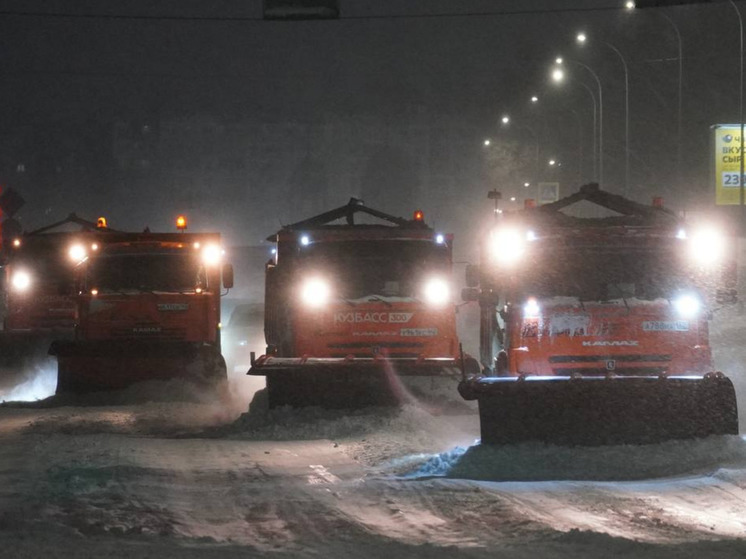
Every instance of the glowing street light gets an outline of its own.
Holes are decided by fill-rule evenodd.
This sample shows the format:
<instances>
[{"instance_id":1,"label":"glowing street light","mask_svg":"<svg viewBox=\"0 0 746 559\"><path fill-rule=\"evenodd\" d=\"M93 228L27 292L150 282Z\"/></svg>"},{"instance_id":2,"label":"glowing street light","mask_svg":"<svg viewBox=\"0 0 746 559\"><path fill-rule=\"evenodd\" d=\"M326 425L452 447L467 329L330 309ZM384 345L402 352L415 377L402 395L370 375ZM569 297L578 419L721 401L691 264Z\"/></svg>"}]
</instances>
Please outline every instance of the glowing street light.
<instances>
[{"instance_id":1,"label":"glowing street light","mask_svg":"<svg viewBox=\"0 0 746 559\"><path fill-rule=\"evenodd\" d=\"M489 139L485 139L483 143L484 146L490 146L491 144L491 140Z\"/></svg>"},{"instance_id":2,"label":"glowing street light","mask_svg":"<svg viewBox=\"0 0 746 559\"><path fill-rule=\"evenodd\" d=\"M534 95L534 96L531 97L531 102L533 103L537 103L539 99L538 98L538 97Z\"/></svg>"},{"instance_id":3,"label":"glowing street light","mask_svg":"<svg viewBox=\"0 0 746 559\"><path fill-rule=\"evenodd\" d=\"M569 62L585 70L591 74L596 83L598 90L598 180L599 184L604 184L603 163L603 94L601 81L599 76L592 68L585 64L576 60L569 60ZM555 83L560 83L564 81L565 75L564 70L555 66L552 71L551 75L552 79ZM591 96L594 97L594 115L595 113L595 97L591 91Z\"/></svg>"},{"instance_id":4,"label":"glowing street light","mask_svg":"<svg viewBox=\"0 0 746 559\"><path fill-rule=\"evenodd\" d=\"M632 0L627 0L629 1L625 2L625 8L629 10L633 10L635 7L635 2Z\"/></svg>"},{"instance_id":5,"label":"glowing street light","mask_svg":"<svg viewBox=\"0 0 746 559\"><path fill-rule=\"evenodd\" d=\"M523 186L527 188L530 187L530 183L528 182L524 182Z\"/></svg>"},{"instance_id":6,"label":"glowing street light","mask_svg":"<svg viewBox=\"0 0 746 559\"><path fill-rule=\"evenodd\" d=\"M630 170L629 128L629 75L628 66L625 58L616 46L606 41L601 41L601 43L611 49L621 61L624 74L625 113L625 194L629 194ZM579 32L576 38L578 43L582 45L586 43L587 37L585 33Z\"/></svg>"},{"instance_id":7,"label":"glowing street light","mask_svg":"<svg viewBox=\"0 0 746 559\"><path fill-rule=\"evenodd\" d=\"M510 120L510 118L508 115L504 115L501 119L502 124L505 125L509 124Z\"/></svg>"},{"instance_id":8,"label":"glowing street light","mask_svg":"<svg viewBox=\"0 0 746 559\"><path fill-rule=\"evenodd\" d=\"M555 60L555 64L562 65L564 61L562 57L557 57Z\"/></svg>"},{"instance_id":9,"label":"glowing street light","mask_svg":"<svg viewBox=\"0 0 746 559\"><path fill-rule=\"evenodd\" d=\"M549 166L555 166L557 165L557 161L554 159L550 159L548 162Z\"/></svg>"}]
</instances>

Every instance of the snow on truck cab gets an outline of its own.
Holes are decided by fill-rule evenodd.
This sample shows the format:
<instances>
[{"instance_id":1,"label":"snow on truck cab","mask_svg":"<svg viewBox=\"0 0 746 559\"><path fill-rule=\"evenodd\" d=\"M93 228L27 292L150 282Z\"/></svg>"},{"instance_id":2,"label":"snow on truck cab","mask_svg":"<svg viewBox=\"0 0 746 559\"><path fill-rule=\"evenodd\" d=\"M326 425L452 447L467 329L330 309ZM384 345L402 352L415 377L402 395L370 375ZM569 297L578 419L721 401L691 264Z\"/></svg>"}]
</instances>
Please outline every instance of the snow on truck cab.
<instances>
[{"instance_id":1,"label":"snow on truck cab","mask_svg":"<svg viewBox=\"0 0 746 559\"><path fill-rule=\"evenodd\" d=\"M738 431L735 392L729 379L713 371L708 326L712 301L734 293L733 265L727 237L713 228L690 231L676 215L661 207L646 206L603 191L593 184L555 203L506 214L490 232L479 267L469 268L464 298L480 302L480 358L486 374L463 381L459 388L463 397L479 401L483 442L499 443L532 440L576 444L634 443L732 433ZM559 211L584 200L616 213L606 218L578 218Z\"/></svg>"},{"instance_id":2,"label":"snow on truck cab","mask_svg":"<svg viewBox=\"0 0 746 559\"><path fill-rule=\"evenodd\" d=\"M220 235L216 233L145 233L113 233L101 249L81 259L77 269L77 325L74 340L57 342L49 350L58 359L58 377L57 392L79 392L122 388L139 381L179 378L213 386L226 379L225 363L220 350L220 299L223 289L233 286L232 266L223 263Z\"/></svg>"},{"instance_id":3,"label":"snow on truck cab","mask_svg":"<svg viewBox=\"0 0 746 559\"><path fill-rule=\"evenodd\" d=\"M266 266L265 315L266 354L255 361L248 374L266 376L270 405L346 407L392 403L412 394L401 383L416 391L417 379L437 377L454 373L458 365L459 349L455 323L455 306L451 298L452 236L439 234L425 224L422 212L416 212L412 220L392 216L365 206L362 201L352 198L348 204L315 217L287 226L268 239L276 242L276 255ZM364 216L377 223L355 223L356 217ZM456 382L451 380L451 389L455 390Z\"/></svg>"}]
</instances>

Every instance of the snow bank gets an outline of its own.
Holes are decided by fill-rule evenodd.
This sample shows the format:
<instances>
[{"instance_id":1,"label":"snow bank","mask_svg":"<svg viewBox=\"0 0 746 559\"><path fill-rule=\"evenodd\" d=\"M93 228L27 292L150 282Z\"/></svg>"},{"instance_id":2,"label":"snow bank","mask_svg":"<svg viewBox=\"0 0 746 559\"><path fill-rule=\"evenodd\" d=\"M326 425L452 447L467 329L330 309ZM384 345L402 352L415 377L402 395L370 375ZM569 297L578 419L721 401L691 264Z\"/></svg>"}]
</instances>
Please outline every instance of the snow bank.
<instances>
[{"instance_id":1,"label":"snow bank","mask_svg":"<svg viewBox=\"0 0 746 559\"><path fill-rule=\"evenodd\" d=\"M466 449L457 447L446 452L432 456L421 467L405 476L411 478L429 478L435 476L488 481L597 480L617 481L704 474L733 464L746 469L746 437L722 436L698 440L672 441L656 445L625 445L606 447L560 447L536 443L507 446L476 445Z\"/></svg>"},{"instance_id":2,"label":"snow bank","mask_svg":"<svg viewBox=\"0 0 746 559\"><path fill-rule=\"evenodd\" d=\"M0 394L0 400L5 401L23 401L28 402L41 400L53 395L56 389L57 377L56 363L45 366L37 366L34 371L26 374L26 380L20 384L14 387L4 394Z\"/></svg>"}]
</instances>

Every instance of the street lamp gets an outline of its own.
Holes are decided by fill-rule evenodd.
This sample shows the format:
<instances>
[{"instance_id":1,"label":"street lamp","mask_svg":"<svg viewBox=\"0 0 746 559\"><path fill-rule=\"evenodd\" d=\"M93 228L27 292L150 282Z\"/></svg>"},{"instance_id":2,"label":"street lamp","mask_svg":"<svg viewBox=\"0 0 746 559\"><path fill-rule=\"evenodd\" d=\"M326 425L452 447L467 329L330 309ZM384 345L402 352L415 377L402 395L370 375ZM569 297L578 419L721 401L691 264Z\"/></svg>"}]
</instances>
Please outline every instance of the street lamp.
<instances>
[{"instance_id":1,"label":"street lamp","mask_svg":"<svg viewBox=\"0 0 746 559\"><path fill-rule=\"evenodd\" d=\"M483 145L487 147L491 145L491 140L489 139L485 139L483 143Z\"/></svg>"},{"instance_id":2,"label":"street lamp","mask_svg":"<svg viewBox=\"0 0 746 559\"><path fill-rule=\"evenodd\" d=\"M596 83L598 90L598 163L597 180L599 184L603 184L604 177L603 176L603 92L601 82L599 76L588 66L576 60L569 60L569 62L586 70L592 75ZM552 80L556 83L564 82L565 74L562 68L555 66L552 71ZM591 89L581 83L591 94L594 104L594 153L596 144L595 138L596 104L596 99ZM594 175L596 175L595 158L594 160ZM563 59L557 58L555 62Z\"/></svg>"},{"instance_id":3,"label":"street lamp","mask_svg":"<svg viewBox=\"0 0 746 559\"><path fill-rule=\"evenodd\" d=\"M610 48L619 58L622 64L624 73L625 93L625 195L629 195L629 177L630 173L629 162L630 157L629 142L629 77L628 66L625 58L619 50L613 45L605 41L600 42ZM587 39L586 34L581 32L576 37L577 42L582 45L586 43Z\"/></svg>"},{"instance_id":4,"label":"street lamp","mask_svg":"<svg viewBox=\"0 0 746 559\"><path fill-rule=\"evenodd\" d=\"M533 103L537 103L539 99L538 98L538 97L534 95L534 96L531 97L531 102Z\"/></svg>"},{"instance_id":5,"label":"street lamp","mask_svg":"<svg viewBox=\"0 0 746 559\"><path fill-rule=\"evenodd\" d=\"M522 123L517 124L517 128L521 128L526 130L533 136L535 144L535 171L537 175L537 179L538 181L539 165L539 135L534 128ZM511 123L511 119L509 115L504 115L501 120L504 126L508 127L507 126Z\"/></svg>"},{"instance_id":6,"label":"street lamp","mask_svg":"<svg viewBox=\"0 0 746 559\"><path fill-rule=\"evenodd\" d=\"M680 187L683 181L682 160L683 162L682 151L682 141L683 85L683 45L680 30L676 24L668 15L661 11L657 11L657 14L667 21L672 27L676 37L678 49L678 71L677 114L677 175L679 186ZM629 11L635 11L636 6L634 1L625 2L625 7Z\"/></svg>"}]
</instances>

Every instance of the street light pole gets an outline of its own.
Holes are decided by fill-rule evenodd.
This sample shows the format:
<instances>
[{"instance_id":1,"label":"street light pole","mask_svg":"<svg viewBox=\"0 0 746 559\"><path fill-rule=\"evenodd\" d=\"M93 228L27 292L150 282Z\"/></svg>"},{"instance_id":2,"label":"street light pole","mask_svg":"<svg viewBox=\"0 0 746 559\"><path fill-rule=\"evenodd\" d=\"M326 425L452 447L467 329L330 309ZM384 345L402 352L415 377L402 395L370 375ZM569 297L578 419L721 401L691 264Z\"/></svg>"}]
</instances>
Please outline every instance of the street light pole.
<instances>
[{"instance_id":1,"label":"street light pole","mask_svg":"<svg viewBox=\"0 0 746 559\"><path fill-rule=\"evenodd\" d=\"M668 22L672 26L677 40L678 54L678 81L677 112L677 176L678 188L681 188L683 184L683 149L682 145L683 137L683 128L682 126L683 120L683 42L679 28L673 20L661 10L655 12ZM631 11L635 10L635 2L629 0L626 5L627 9Z\"/></svg>"},{"instance_id":2,"label":"street light pole","mask_svg":"<svg viewBox=\"0 0 746 559\"><path fill-rule=\"evenodd\" d=\"M624 70L625 88L625 196L629 196L629 177L630 173L629 158L630 154L629 143L629 76L627 63L621 52L613 45L607 42L602 42L617 54L622 64Z\"/></svg>"},{"instance_id":3,"label":"street light pole","mask_svg":"<svg viewBox=\"0 0 746 559\"><path fill-rule=\"evenodd\" d=\"M586 70L593 76L598 88L598 103L599 107L598 122L599 137L598 142L599 151L598 172L598 180L599 184L604 185L603 156L603 91L601 82L599 76L590 67L583 63L576 60L568 60L568 61Z\"/></svg>"},{"instance_id":4,"label":"street light pole","mask_svg":"<svg viewBox=\"0 0 746 559\"><path fill-rule=\"evenodd\" d=\"M682 116L683 94L683 47L682 40L679 28L673 20L663 12L658 13L670 23L674 30L677 39L678 49L678 103L677 126L677 166L678 188L682 188L683 179L682 168L683 159L682 156Z\"/></svg>"},{"instance_id":5,"label":"street light pole","mask_svg":"<svg viewBox=\"0 0 746 559\"><path fill-rule=\"evenodd\" d=\"M593 112L593 154L592 158L593 164L593 176L595 181L599 181L598 173L597 154L597 149L598 145L597 138L597 106L596 97L592 89L584 83L580 82L580 84L589 94L592 100Z\"/></svg>"},{"instance_id":6,"label":"street light pole","mask_svg":"<svg viewBox=\"0 0 746 559\"><path fill-rule=\"evenodd\" d=\"M629 157L630 153L629 148L629 77L628 66L625 58L616 46L606 41L600 41L606 46L610 48L619 58L622 64L624 73L625 107L625 185L624 189L625 195L629 195ZM587 35L581 32L576 35L576 41L583 46L587 41Z\"/></svg>"}]
</instances>

